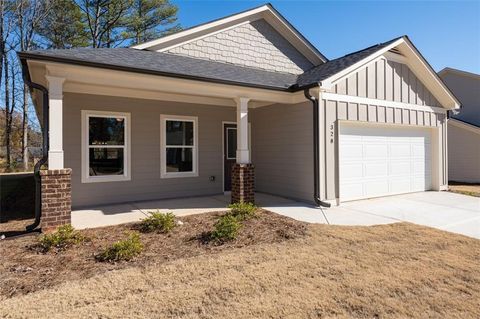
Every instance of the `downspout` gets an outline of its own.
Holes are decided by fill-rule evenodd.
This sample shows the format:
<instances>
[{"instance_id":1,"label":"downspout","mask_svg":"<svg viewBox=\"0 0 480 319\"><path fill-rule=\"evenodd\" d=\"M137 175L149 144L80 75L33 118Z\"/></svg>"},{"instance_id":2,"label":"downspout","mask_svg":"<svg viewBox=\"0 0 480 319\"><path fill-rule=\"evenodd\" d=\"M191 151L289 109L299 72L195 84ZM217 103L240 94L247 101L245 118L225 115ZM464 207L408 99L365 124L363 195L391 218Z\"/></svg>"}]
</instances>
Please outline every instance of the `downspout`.
<instances>
[{"instance_id":1,"label":"downspout","mask_svg":"<svg viewBox=\"0 0 480 319\"><path fill-rule=\"evenodd\" d=\"M331 204L323 201L320 198L320 191L319 168L319 162L320 158L319 153L319 103L318 98L316 98L309 93L309 89L304 89L304 96L312 102L313 110L313 139L314 161L314 200L317 206L326 207L331 207Z\"/></svg>"},{"instance_id":2,"label":"downspout","mask_svg":"<svg viewBox=\"0 0 480 319\"><path fill-rule=\"evenodd\" d=\"M31 93L35 89L40 90L43 96L42 111L43 123L42 158L35 164L34 168L35 190L35 219L33 223L26 226L26 232L32 232L39 226L41 218L41 187L40 170L43 165L47 163L48 157L49 139L48 135L49 129L49 100L48 89L37 83L32 82L30 79L27 66L25 61L22 61L22 70L24 82L30 89Z\"/></svg>"}]
</instances>

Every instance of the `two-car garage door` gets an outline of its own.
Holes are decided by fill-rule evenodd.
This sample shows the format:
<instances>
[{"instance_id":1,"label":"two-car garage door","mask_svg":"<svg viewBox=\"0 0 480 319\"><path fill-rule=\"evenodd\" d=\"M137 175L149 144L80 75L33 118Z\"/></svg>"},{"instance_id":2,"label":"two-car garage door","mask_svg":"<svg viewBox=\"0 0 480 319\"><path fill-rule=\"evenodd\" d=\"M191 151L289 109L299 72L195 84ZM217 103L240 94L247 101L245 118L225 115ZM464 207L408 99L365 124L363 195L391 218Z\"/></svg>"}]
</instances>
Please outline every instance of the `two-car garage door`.
<instances>
[{"instance_id":1,"label":"two-car garage door","mask_svg":"<svg viewBox=\"0 0 480 319\"><path fill-rule=\"evenodd\" d=\"M432 188L432 165L431 130L424 128L382 126L364 125L344 123L340 125L339 148L340 200L343 201L427 190Z\"/></svg>"}]
</instances>

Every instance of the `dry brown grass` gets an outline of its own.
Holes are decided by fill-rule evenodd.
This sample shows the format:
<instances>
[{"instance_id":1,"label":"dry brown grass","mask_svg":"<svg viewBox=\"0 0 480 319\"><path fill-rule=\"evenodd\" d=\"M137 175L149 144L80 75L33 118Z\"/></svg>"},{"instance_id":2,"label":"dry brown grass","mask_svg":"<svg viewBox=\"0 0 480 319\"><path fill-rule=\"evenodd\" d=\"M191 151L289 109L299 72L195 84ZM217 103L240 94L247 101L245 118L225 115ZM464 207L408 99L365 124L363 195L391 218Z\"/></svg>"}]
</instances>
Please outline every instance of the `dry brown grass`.
<instances>
[{"instance_id":1,"label":"dry brown grass","mask_svg":"<svg viewBox=\"0 0 480 319\"><path fill-rule=\"evenodd\" d=\"M369 227L348 227L321 225L310 225L308 236L283 242L257 245L172 261L164 264L118 270L83 280L67 282L57 287L5 300L0 303L0 317L70 318L81 317L122 318L128 317L185 318L321 318L327 317L394 318L419 317L480 318L480 241L462 236L416 225L402 223Z\"/></svg>"},{"instance_id":2,"label":"dry brown grass","mask_svg":"<svg viewBox=\"0 0 480 319\"><path fill-rule=\"evenodd\" d=\"M480 197L480 184L457 183L451 182L450 182L449 187L449 191L456 193L458 193L471 196Z\"/></svg>"}]
</instances>

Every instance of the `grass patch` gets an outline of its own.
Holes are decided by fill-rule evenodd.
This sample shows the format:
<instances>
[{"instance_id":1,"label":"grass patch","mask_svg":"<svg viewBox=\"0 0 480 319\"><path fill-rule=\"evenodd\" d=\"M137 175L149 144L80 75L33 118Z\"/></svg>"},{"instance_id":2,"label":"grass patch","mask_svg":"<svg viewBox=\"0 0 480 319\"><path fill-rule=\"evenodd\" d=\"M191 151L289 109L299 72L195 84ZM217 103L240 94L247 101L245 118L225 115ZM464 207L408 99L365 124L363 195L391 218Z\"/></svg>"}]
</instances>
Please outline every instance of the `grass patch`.
<instances>
[{"instance_id":1,"label":"grass patch","mask_svg":"<svg viewBox=\"0 0 480 319\"><path fill-rule=\"evenodd\" d=\"M167 233L171 231L176 226L175 217L174 213L166 213L154 212L148 217L142 220L140 224L140 230L147 233L156 231L162 233Z\"/></svg>"},{"instance_id":2,"label":"grass patch","mask_svg":"<svg viewBox=\"0 0 480 319\"><path fill-rule=\"evenodd\" d=\"M86 238L77 231L69 224L58 227L56 231L52 233L43 235L39 237L38 242L39 246L44 252L48 252L52 249L61 250L67 249L69 247L83 242Z\"/></svg>"},{"instance_id":3,"label":"grass patch","mask_svg":"<svg viewBox=\"0 0 480 319\"><path fill-rule=\"evenodd\" d=\"M240 220L244 220L249 219L255 217L258 209L259 208L252 203L245 203L241 202L243 203L237 203L231 204L227 207L231 209L230 214Z\"/></svg>"},{"instance_id":4,"label":"grass patch","mask_svg":"<svg viewBox=\"0 0 480 319\"><path fill-rule=\"evenodd\" d=\"M143 246L139 234L135 232L131 232L127 238L116 242L107 248L101 253L96 255L96 259L99 261L106 262L127 261L131 260L142 252Z\"/></svg>"}]
</instances>

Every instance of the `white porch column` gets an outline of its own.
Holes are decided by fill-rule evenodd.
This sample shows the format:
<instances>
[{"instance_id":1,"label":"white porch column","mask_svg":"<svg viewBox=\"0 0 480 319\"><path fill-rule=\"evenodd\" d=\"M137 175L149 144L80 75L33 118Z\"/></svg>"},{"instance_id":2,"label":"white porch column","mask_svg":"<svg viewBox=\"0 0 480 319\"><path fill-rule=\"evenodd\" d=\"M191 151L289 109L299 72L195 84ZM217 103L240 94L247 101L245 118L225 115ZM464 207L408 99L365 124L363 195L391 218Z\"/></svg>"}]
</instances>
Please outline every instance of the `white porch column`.
<instances>
[{"instance_id":1,"label":"white porch column","mask_svg":"<svg viewBox=\"0 0 480 319\"><path fill-rule=\"evenodd\" d=\"M237 164L250 164L250 152L248 142L248 103L250 99L245 97L235 98L237 105L237 143L236 160Z\"/></svg>"},{"instance_id":2,"label":"white porch column","mask_svg":"<svg viewBox=\"0 0 480 319\"><path fill-rule=\"evenodd\" d=\"M46 76L48 84L49 96L49 141L48 164L48 170L59 169L64 169L63 136L63 84L65 80L64 78L51 76Z\"/></svg>"}]
</instances>

